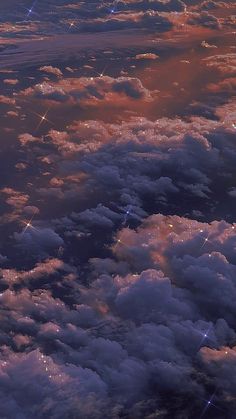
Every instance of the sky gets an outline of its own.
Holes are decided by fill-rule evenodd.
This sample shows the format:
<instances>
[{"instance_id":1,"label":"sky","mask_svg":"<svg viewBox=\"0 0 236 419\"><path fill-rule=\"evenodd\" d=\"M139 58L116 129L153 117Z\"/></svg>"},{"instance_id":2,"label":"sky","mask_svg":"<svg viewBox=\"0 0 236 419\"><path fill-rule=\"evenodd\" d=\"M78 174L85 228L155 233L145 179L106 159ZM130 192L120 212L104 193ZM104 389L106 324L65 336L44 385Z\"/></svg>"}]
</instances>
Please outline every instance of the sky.
<instances>
[{"instance_id":1,"label":"sky","mask_svg":"<svg viewBox=\"0 0 236 419\"><path fill-rule=\"evenodd\" d=\"M65 0L2 0L0 18L0 356L0 419L235 419L236 403L236 49L236 6L234 1L170 0L85 1Z\"/></svg>"}]
</instances>

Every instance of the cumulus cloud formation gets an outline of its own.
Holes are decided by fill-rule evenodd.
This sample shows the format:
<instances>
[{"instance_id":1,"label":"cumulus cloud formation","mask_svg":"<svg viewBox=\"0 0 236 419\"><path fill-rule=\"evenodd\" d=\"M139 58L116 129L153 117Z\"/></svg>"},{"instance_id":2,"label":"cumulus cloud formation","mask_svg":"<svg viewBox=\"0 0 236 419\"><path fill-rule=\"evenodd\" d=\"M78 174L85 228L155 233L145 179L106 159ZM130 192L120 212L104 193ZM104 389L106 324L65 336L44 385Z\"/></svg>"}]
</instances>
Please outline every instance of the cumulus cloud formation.
<instances>
[{"instance_id":1,"label":"cumulus cloud formation","mask_svg":"<svg viewBox=\"0 0 236 419\"><path fill-rule=\"evenodd\" d=\"M142 99L147 101L152 99L151 94L147 89L143 87L141 82L138 78L121 77L114 79L108 76L103 76L101 73L101 77L97 77L74 79L64 79L60 82L53 83L45 82L35 86L33 92L31 88L23 92L23 95L29 96L33 96L40 99L45 99L52 100L56 102L64 102L68 101L74 103L78 103L84 106L94 106L98 102L102 101L110 103L119 105L119 101L125 100L125 97L135 100Z\"/></svg>"},{"instance_id":2,"label":"cumulus cloud formation","mask_svg":"<svg viewBox=\"0 0 236 419\"><path fill-rule=\"evenodd\" d=\"M207 202L217 189L211 174L219 164L220 153L227 153L220 135L227 139L227 150L234 146L229 142L234 131L231 120L234 110L232 106L216 110L220 117L218 121L196 117L187 122L176 119L160 119L154 122L143 119L130 121L121 125L96 123L92 121L73 123L67 133L51 132L48 137L39 141L20 141L23 147L37 146L33 152L39 153L38 147L53 147L61 168L57 178L52 178L52 187L36 190L46 201L51 196L64 202L76 199L92 188L101 192L111 189L119 197L119 206L112 208L103 204L72 213L63 218L54 219L54 230L34 221L27 229L14 234L15 246L26 254L36 255L42 261L29 270L2 269L1 302L9 317L4 327L2 355L4 360L2 367L8 383L2 387L2 399L6 400L4 413L6 417L30 415L37 410L41 412L38 417L60 417L64 415L103 418L114 412L114 417L132 416L143 414L146 418L153 410L164 417L168 414L168 404L163 395L172 391L181 400L188 416L190 409L184 400L194 393L193 408L200 416L205 407L204 401L213 396L205 384L205 376L217 390L213 395L216 415L224 409L232 419L235 405L228 397L234 390L231 381L224 385L224 375L234 361L231 348L235 341L235 225L224 221L202 222L181 216L160 214L149 217L137 228L128 227L129 222L139 223L148 213L145 203L145 196L156 196L165 209L169 199L187 194ZM97 228L104 232L114 230L118 226L119 230L111 245L112 254L107 258L97 257L90 260L90 286L78 282L79 272L74 266L49 257L54 254L62 255L62 248L76 238L86 237L86 231L93 235ZM23 204L25 214L40 216L15 190L4 189L8 205L19 211ZM25 399L17 381L20 373L24 375L24 387L31 395L31 401ZM224 370L212 366L212 357L218 353L228 357L220 364ZM227 175L233 156L229 151L222 170ZM7 392L9 385L16 390ZM6 336L10 326L12 333ZM80 131L80 142L76 140ZM91 145L91 134L95 141ZM31 386L36 379L37 386Z\"/></svg>"},{"instance_id":3,"label":"cumulus cloud formation","mask_svg":"<svg viewBox=\"0 0 236 419\"><path fill-rule=\"evenodd\" d=\"M52 74L59 77L63 75L62 74L61 70L55 67L51 66L41 66L39 70L46 73Z\"/></svg>"},{"instance_id":4,"label":"cumulus cloud formation","mask_svg":"<svg viewBox=\"0 0 236 419\"><path fill-rule=\"evenodd\" d=\"M0 410L2 419L111 419L156 419L235 419L236 265L236 170L235 134L236 130L235 80L236 76L235 41L235 4L230 1L175 0L86 2L61 0L30 2L9 0L1 4L0 81L0 124L1 128L0 165L0 222L1 232L0 255Z\"/></svg>"},{"instance_id":5,"label":"cumulus cloud formation","mask_svg":"<svg viewBox=\"0 0 236 419\"><path fill-rule=\"evenodd\" d=\"M37 229L37 228L29 226L28 230L24 229L22 233L15 233L15 239L19 246L26 249L31 252L35 252L38 256L41 252L44 254L45 249L58 248L63 245L63 241L57 233L56 233L50 228Z\"/></svg>"},{"instance_id":6,"label":"cumulus cloud formation","mask_svg":"<svg viewBox=\"0 0 236 419\"><path fill-rule=\"evenodd\" d=\"M65 277L56 277L56 282L66 282L68 277L75 274L74 268L62 265L59 260L49 260L28 272L14 272L22 289L18 292L6 290L1 295L1 304L9 313L9 321L13 331L7 339L10 343L2 348L3 361L1 366L5 379L1 399L5 398L4 413L8 417L30 414L37 408L41 411L39 418L48 415L56 418L66 414L102 418L112 410L117 417L139 411L143 395L155 390L160 396L166 391L176 391L180 398L193 392L195 396L194 407L199 413L202 405L201 400L207 397L203 376L209 373L213 383L218 383L214 401L221 410L222 404L233 418L233 402L227 399L228 393L234 394L234 384L230 381L229 370L234 364L234 353L230 346L235 340L234 324L235 314L234 248L232 244L235 239L234 226L220 223L205 224L175 216L167 217L158 215L150 217L137 231L125 229L120 232L118 246L114 246L114 252L120 261L126 261L127 274L101 274L88 288L73 282L71 292L77 294L76 306L69 308L46 289L28 291L22 287L22 281L31 281L32 286L45 276L54 276L59 269ZM166 411L162 401L156 400L156 411ZM151 398L143 408L146 415L154 402ZM15 388L14 397L6 391L9 385ZM19 384L19 378L24 375L24 389ZM8 278L14 273L3 271L4 278ZM26 389L31 398L24 399ZM205 243L204 236L209 237L209 243ZM224 377L229 377L226 386ZM93 265L99 270L99 263ZM211 245L215 250L210 253ZM36 342L40 349L35 349ZM25 346L29 350L24 353Z\"/></svg>"}]
</instances>

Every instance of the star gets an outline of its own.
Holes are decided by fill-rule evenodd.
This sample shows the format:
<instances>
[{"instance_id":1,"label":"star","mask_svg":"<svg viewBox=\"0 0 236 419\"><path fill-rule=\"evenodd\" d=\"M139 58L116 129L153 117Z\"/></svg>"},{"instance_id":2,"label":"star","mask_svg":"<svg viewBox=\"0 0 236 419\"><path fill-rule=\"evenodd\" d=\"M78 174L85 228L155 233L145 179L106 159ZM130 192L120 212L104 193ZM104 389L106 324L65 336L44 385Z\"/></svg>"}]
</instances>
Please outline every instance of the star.
<instances>
[{"instance_id":1,"label":"star","mask_svg":"<svg viewBox=\"0 0 236 419\"><path fill-rule=\"evenodd\" d=\"M73 21L69 23L69 30L71 30L73 28L78 28L78 27L75 23L74 21Z\"/></svg>"},{"instance_id":2,"label":"star","mask_svg":"<svg viewBox=\"0 0 236 419\"><path fill-rule=\"evenodd\" d=\"M27 12L26 16L24 20L25 21L29 18L30 18L32 14L37 14L34 10L34 9L36 5L38 0L35 0L30 8L25 8L25 9Z\"/></svg>"},{"instance_id":3,"label":"star","mask_svg":"<svg viewBox=\"0 0 236 419\"><path fill-rule=\"evenodd\" d=\"M208 234L207 238L206 236L201 247L199 248L201 249L205 246L208 241L209 243L209 238L210 234Z\"/></svg>"},{"instance_id":4,"label":"star","mask_svg":"<svg viewBox=\"0 0 236 419\"><path fill-rule=\"evenodd\" d=\"M46 113L42 115L35 112L33 113L40 118L40 120L35 130L37 131L41 125L42 123L47 122L51 124L53 124L47 117L47 115L49 111L49 109L45 112Z\"/></svg>"},{"instance_id":5,"label":"star","mask_svg":"<svg viewBox=\"0 0 236 419\"><path fill-rule=\"evenodd\" d=\"M203 418L208 409L212 406L219 410L223 410L221 409L217 406L217 405L213 403L213 400L215 396L216 390L215 391L208 400L204 400L205 402L206 403L204 408L200 416L200 418Z\"/></svg>"},{"instance_id":6,"label":"star","mask_svg":"<svg viewBox=\"0 0 236 419\"><path fill-rule=\"evenodd\" d=\"M212 327L211 325L210 325L207 330L203 332L198 330L197 332L202 336L202 338L198 346L197 352L200 348L201 348L203 344L206 339L209 341L213 341L212 340L209 336L209 333Z\"/></svg>"},{"instance_id":7,"label":"star","mask_svg":"<svg viewBox=\"0 0 236 419\"><path fill-rule=\"evenodd\" d=\"M36 229L32 224L32 222L35 216L36 212L34 212L34 213L30 219L31 220L26 221L22 221L22 222L25 226L25 227L22 232L22 237L26 232L27 230L31 228L36 230Z\"/></svg>"},{"instance_id":8,"label":"star","mask_svg":"<svg viewBox=\"0 0 236 419\"><path fill-rule=\"evenodd\" d=\"M94 72L100 77L102 77L106 74L105 73L107 67L106 65L101 73L100 73L94 70Z\"/></svg>"}]
</instances>

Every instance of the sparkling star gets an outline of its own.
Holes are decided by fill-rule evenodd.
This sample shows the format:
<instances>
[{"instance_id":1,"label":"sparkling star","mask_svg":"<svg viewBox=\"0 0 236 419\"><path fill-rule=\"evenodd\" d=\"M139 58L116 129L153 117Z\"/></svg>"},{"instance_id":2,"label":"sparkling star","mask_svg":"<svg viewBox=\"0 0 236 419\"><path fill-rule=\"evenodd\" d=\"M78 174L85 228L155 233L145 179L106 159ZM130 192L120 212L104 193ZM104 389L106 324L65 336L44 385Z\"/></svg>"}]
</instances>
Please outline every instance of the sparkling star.
<instances>
[{"instance_id":1,"label":"sparkling star","mask_svg":"<svg viewBox=\"0 0 236 419\"><path fill-rule=\"evenodd\" d=\"M36 212L34 212L34 213L30 219L31 220L26 221L22 221L22 222L25 226L25 227L22 232L22 237L25 234L28 229L32 229L36 230L36 229L32 224L32 222L35 216Z\"/></svg>"},{"instance_id":2,"label":"sparkling star","mask_svg":"<svg viewBox=\"0 0 236 419\"><path fill-rule=\"evenodd\" d=\"M40 120L36 128L36 132L44 122L46 122L50 124L54 124L47 118L47 115L49 111L49 109L45 112L46 113L42 115L35 112L33 113L40 118Z\"/></svg>"},{"instance_id":3,"label":"sparkling star","mask_svg":"<svg viewBox=\"0 0 236 419\"><path fill-rule=\"evenodd\" d=\"M32 14L37 14L34 10L34 9L36 5L38 0L35 0L30 8L25 8L25 9L27 12L26 16L24 20L25 21L30 18Z\"/></svg>"},{"instance_id":4,"label":"sparkling star","mask_svg":"<svg viewBox=\"0 0 236 419\"><path fill-rule=\"evenodd\" d=\"M207 400L204 400L206 404L205 405L200 417L201 418L203 418L205 415L208 409L212 406L214 406L216 409L221 410L220 408L216 406L213 402L213 400L215 396L215 392L214 392L211 397Z\"/></svg>"},{"instance_id":5,"label":"sparkling star","mask_svg":"<svg viewBox=\"0 0 236 419\"><path fill-rule=\"evenodd\" d=\"M69 23L69 30L76 28L77 30L78 26L74 23L76 22L73 21Z\"/></svg>"},{"instance_id":6,"label":"sparkling star","mask_svg":"<svg viewBox=\"0 0 236 419\"><path fill-rule=\"evenodd\" d=\"M209 238L210 234L209 233L207 237L205 237L205 238L201 247L200 246L201 249L205 246L208 241L209 243Z\"/></svg>"}]
</instances>

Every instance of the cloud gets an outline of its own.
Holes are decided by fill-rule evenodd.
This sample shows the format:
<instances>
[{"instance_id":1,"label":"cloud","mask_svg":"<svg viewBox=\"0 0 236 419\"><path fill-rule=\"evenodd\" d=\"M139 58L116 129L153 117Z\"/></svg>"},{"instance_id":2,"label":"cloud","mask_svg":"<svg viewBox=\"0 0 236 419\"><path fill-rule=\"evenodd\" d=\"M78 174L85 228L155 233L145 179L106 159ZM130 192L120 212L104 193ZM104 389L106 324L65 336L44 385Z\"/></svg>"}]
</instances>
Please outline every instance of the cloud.
<instances>
[{"instance_id":1,"label":"cloud","mask_svg":"<svg viewBox=\"0 0 236 419\"><path fill-rule=\"evenodd\" d=\"M18 84L19 82L19 80L17 79L4 79L3 81L5 84L14 85Z\"/></svg>"},{"instance_id":2,"label":"cloud","mask_svg":"<svg viewBox=\"0 0 236 419\"><path fill-rule=\"evenodd\" d=\"M160 396L165 392L175 392L183 402L190 395L196 411L200 415L203 408L201 400L209 397L206 383L210 376L219 390L216 396L215 405L224 407L229 414L233 409L229 394L234 394L234 384L228 372L234 365L234 350L231 346L236 337L233 328L235 316L234 309L234 244L235 234L232 226L221 222L203 223L175 216L152 215L137 230L123 229L119 232L120 242L113 249L113 260L93 261L93 268L103 267L103 273L93 272L94 279L88 287L73 280L70 291L77 303L70 307L60 299L52 295L47 286L54 276L54 283L66 283L71 275L75 278L76 270L57 259L50 259L38 264L30 271L10 273L18 276L19 291L6 290L0 295L2 307L8 310L8 321L2 326L11 328L8 346L2 347L2 362L1 367L5 377L1 384L2 397L6 397L3 413L9 417L25 415L37 408L42 416L79 415L100 418L112 411L121 413L139 411L145 398L145 415L153 411L154 393L156 410L161 412L165 406ZM19 378L24 375L24 387L19 385ZM202 246L202 239L209 236L209 242ZM27 283L35 286L32 290L24 288ZM147 257L152 268L145 269ZM225 312L227 305L227 314L224 319L220 316ZM4 276L9 276L10 272L3 270ZM116 269L121 271L111 275ZM209 246L215 250L210 253ZM9 386L15 390L9 392ZM27 389L27 400L24 395Z\"/></svg>"},{"instance_id":3,"label":"cloud","mask_svg":"<svg viewBox=\"0 0 236 419\"><path fill-rule=\"evenodd\" d=\"M158 268L174 276L174 283L182 289L186 289L192 294L188 297L203 313L212 315L212 319L223 316L231 324L235 315L233 299L236 291L234 277L235 266L233 262L234 258L235 227L222 221L209 224L201 223L195 221L174 216L169 218L162 215L155 215L146 221L143 228L136 232L126 228L118 236L118 241L114 246L114 251L117 255L119 260L124 260L128 262L134 271L139 271L148 267Z\"/></svg>"},{"instance_id":4,"label":"cloud","mask_svg":"<svg viewBox=\"0 0 236 419\"><path fill-rule=\"evenodd\" d=\"M140 80L136 78L124 77L114 78L107 76L102 76L100 77L91 77L87 78L83 77L78 79L73 78L61 79L61 81L53 82L44 82L36 85L33 89L29 88L22 92L23 95L28 96L33 96L39 99L45 99L57 102L67 102L77 103L83 106L94 106L100 102L107 102L115 105L115 101L117 101L117 106L128 98L134 100L143 99L144 101L148 101L152 99L150 92L143 86Z\"/></svg>"},{"instance_id":5,"label":"cloud","mask_svg":"<svg viewBox=\"0 0 236 419\"><path fill-rule=\"evenodd\" d=\"M190 16L188 20L188 24L193 25L199 25L213 29L219 29L221 28L220 21L215 16L210 14L206 11L202 11L201 13L194 13Z\"/></svg>"},{"instance_id":6,"label":"cloud","mask_svg":"<svg viewBox=\"0 0 236 419\"><path fill-rule=\"evenodd\" d=\"M24 194L11 188L6 188L8 187L1 189L1 193L6 196L6 203L17 210L21 209L26 204L28 203L29 196L26 194Z\"/></svg>"},{"instance_id":7,"label":"cloud","mask_svg":"<svg viewBox=\"0 0 236 419\"><path fill-rule=\"evenodd\" d=\"M33 226L25 227L21 233L14 233L14 237L17 244L17 247L27 252L31 252L36 255L41 255L39 256L45 257L50 250L57 249L64 244L63 240L53 229L49 228L37 228Z\"/></svg>"},{"instance_id":8,"label":"cloud","mask_svg":"<svg viewBox=\"0 0 236 419\"><path fill-rule=\"evenodd\" d=\"M221 386L225 393L229 394L232 401L232 414L233 412L233 399L235 392L236 386L234 370L235 369L236 353L236 348L234 347L230 348L224 347L219 350L216 350L208 348L203 348L200 353L201 359L205 367L213 378L217 385Z\"/></svg>"},{"instance_id":9,"label":"cloud","mask_svg":"<svg viewBox=\"0 0 236 419\"><path fill-rule=\"evenodd\" d=\"M234 223L235 207L235 106L234 97L235 59L232 42L233 20L225 16L232 12L230 3L169 1L73 2L63 0L35 3L33 13L22 8L16 0L3 1L1 65L8 68L1 73L1 80L20 80L16 85L2 82L3 94L0 98L3 122L1 205L2 243L0 258L0 291L1 321L0 344L0 405L2 419L83 418L87 419L173 417L179 418L208 417L234 419L235 370L236 227ZM194 84L195 62L200 63L200 71ZM214 43L218 49L208 48ZM46 117L39 125L41 115ZM18 71L11 74L15 65Z\"/></svg>"},{"instance_id":10,"label":"cloud","mask_svg":"<svg viewBox=\"0 0 236 419\"><path fill-rule=\"evenodd\" d=\"M216 55L205 58L204 60L206 64L210 69L211 70L216 70L221 74L224 76L227 75L228 77L233 76L236 74L236 54L232 53L233 54L229 53L230 54L220 55Z\"/></svg>"},{"instance_id":11,"label":"cloud","mask_svg":"<svg viewBox=\"0 0 236 419\"><path fill-rule=\"evenodd\" d=\"M57 68L52 66L43 66L39 68L39 70L45 73L52 74L58 77L61 77L63 74L60 69Z\"/></svg>"}]
</instances>

